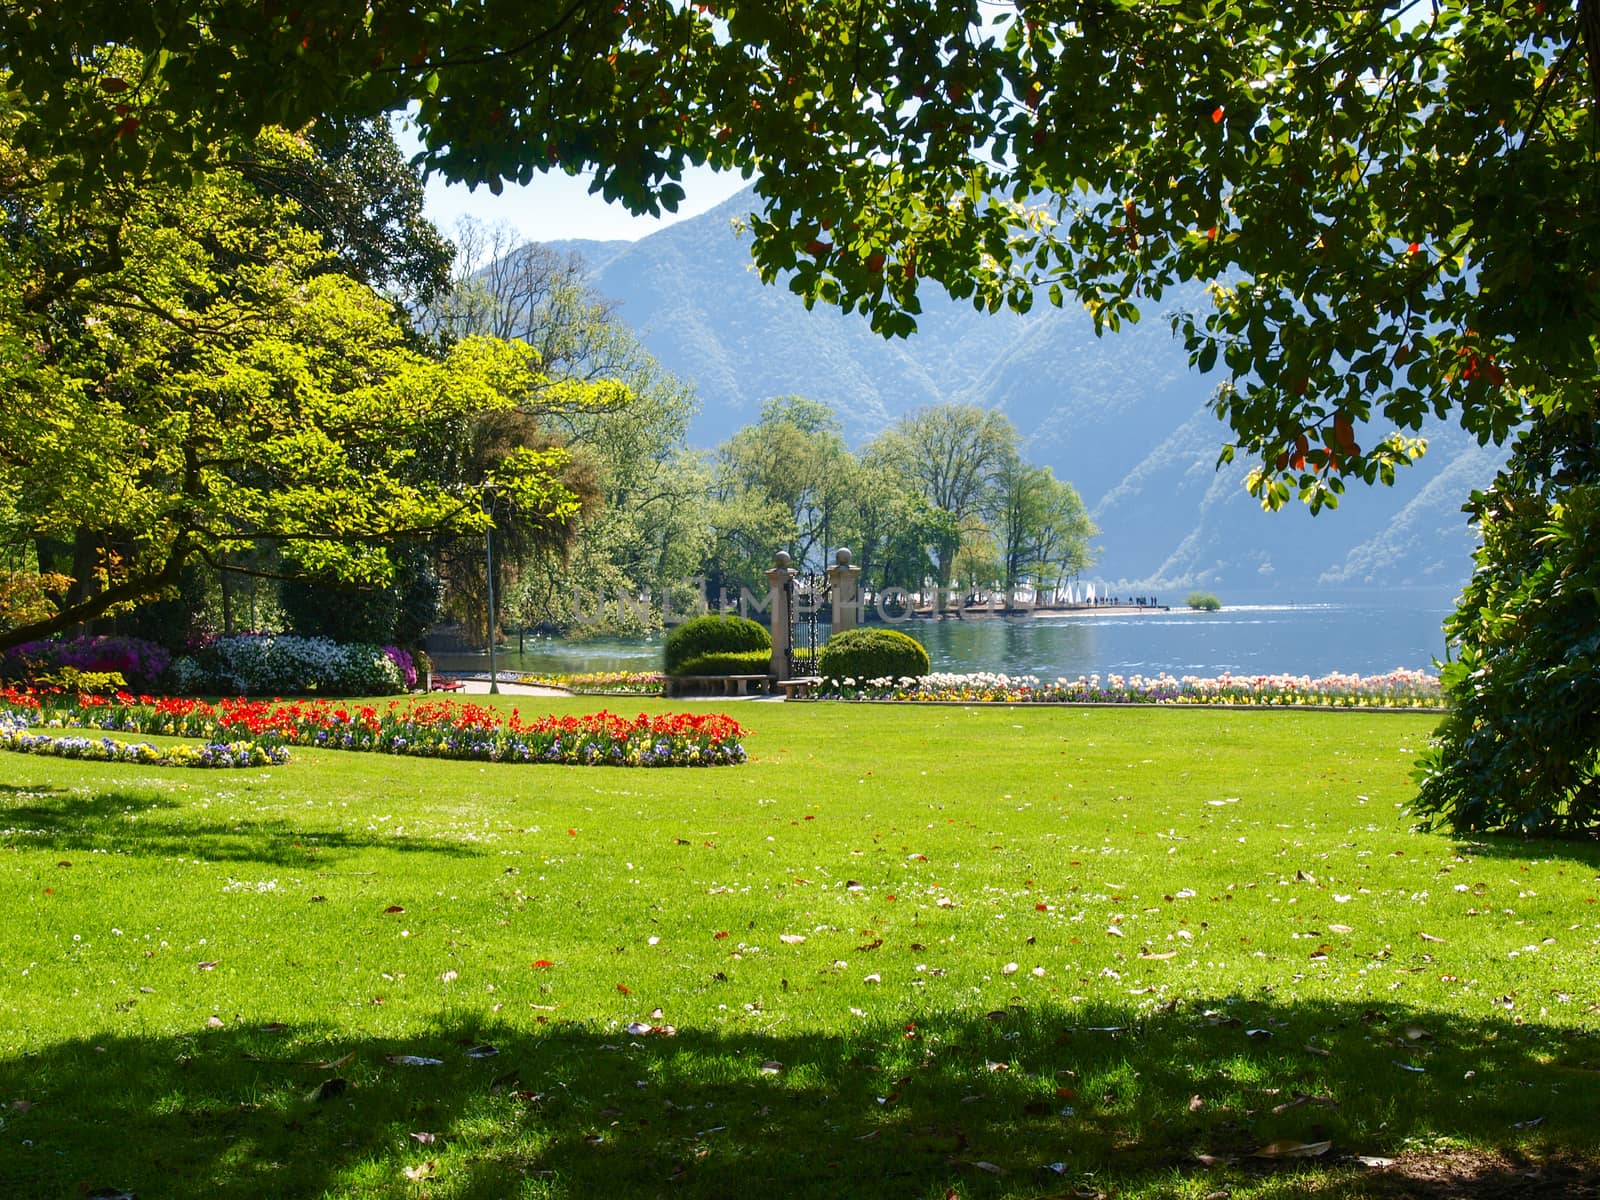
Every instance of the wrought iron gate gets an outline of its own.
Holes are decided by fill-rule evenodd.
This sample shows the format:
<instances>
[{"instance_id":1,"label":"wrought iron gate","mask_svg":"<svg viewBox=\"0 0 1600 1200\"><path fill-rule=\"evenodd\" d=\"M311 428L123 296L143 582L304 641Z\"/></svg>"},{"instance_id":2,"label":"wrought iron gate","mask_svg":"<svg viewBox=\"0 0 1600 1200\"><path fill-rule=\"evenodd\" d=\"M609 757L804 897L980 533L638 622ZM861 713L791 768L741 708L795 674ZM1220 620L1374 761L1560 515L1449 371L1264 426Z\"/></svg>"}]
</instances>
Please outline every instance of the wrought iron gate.
<instances>
[{"instance_id":1,"label":"wrought iron gate","mask_svg":"<svg viewBox=\"0 0 1600 1200\"><path fill-rule=\"evenodd\" d=\"M789 622L788 657L789 677L795 678L817 674L820 649L818 627L820 615L831 599L829 576L822 574L792 575L786 583Z\"/></svg>"}]
</instances>

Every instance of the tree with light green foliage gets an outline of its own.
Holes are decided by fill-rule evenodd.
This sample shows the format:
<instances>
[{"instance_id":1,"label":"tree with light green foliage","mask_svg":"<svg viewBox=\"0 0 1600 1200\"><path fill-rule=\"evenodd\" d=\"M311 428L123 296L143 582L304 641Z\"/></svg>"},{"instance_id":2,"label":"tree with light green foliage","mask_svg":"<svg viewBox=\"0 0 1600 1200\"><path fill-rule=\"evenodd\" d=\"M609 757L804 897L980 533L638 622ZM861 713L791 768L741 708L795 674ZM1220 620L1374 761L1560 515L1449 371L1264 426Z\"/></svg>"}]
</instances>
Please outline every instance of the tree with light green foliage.
<instances>
[{"instance_id":1,"label":"tree with light green foliage","mask_svg":"<svg viewBox=\"0 0 1600 1200\"><path fill-rule=\"evenodd\" d=\"M48 612L31 611L0 626L0 648L47 635L172 591L189 563L219 565L230 555L273 546L299 573L377 583L393 569L384 546L445 530L483 528L478 496L440 468L479 413L508 410L544 382L529 348L490 339L465 339L438 360L418 354L387 300L344 274L318 234L297 220L294 201L265 195L223 165L183 185L120 185L97 205L61 207L46 184L53 167L0 142L0 191L6 202L0 269L0 341L13 350L0 361L0 455L12 493L11 538L69 547L71 584L51 597ZM495 465L494 483L522 509L559 524L575 514L577 501L560 479L566 455L534 449L509 453ZM596 389L577 384L560 390L565 403L582 405ZM271 134L276 155L295 153L295 139Z\"/></svg>"},{"instance_id":2,"label":"tree with light green foliage","mask_svg":"<svg viewBox=\"0 0 1600 1200\"><path fill-rule=\"evenodd\" d=\"M990 508L995 480L1001 471L1017 457L1017 431L999 410L985 410L972 405L941 404L912 411L880 434L864 450L868 456L888 468L926 507L935 522L931 549L939 586L949 586L963 542L963 528L976 529L973 523Z\"/></svg>"}]
</instances>

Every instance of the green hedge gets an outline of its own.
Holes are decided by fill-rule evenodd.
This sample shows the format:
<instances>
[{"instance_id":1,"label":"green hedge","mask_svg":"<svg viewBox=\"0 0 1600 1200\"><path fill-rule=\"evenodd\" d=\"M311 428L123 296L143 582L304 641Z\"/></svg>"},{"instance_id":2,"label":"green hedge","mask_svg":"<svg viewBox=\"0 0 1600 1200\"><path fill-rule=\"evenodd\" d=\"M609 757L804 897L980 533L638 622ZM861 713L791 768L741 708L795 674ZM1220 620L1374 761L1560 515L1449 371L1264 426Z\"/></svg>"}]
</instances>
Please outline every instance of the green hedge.
<instances>
[{"instance_id":1,"label":"green hedge","mask_svg":"<svg viewBox=\"0 0 1600 1200\"><path fill-rule=\"evenodd\" d=\"M876 628L858 628L836 634L829 638L820 655L819 675L834 682L850 678L862 683L869 679L885 677L917 677L930 673L930 661L926 649L914 638L895 630Z\"/></svg>"},{"instance_id":2,"label":"green hedge","mask_svg":"<svg viewBox=\"0 0 1600 1200\"><path fill-rule=\"evenodd\" d=\"M690 664L713 656L761 654L765 660L759 670L764 672L770 659L772 644L768 631L755 621L736 616L707 615L690 619L672 629L665 638L664 651L665 672L670 675L693 674L733 674L756 673L742 666L738 668L726 667L720 670L689 670Z\"/></svg>"},{"instance_id":3,"label":"green hedge","mask_svg":"<svg viewBox=\"0 0 1600 1200\"><path fill-rule=\"evenodd\" d=\"M708 653L685 660L673 674L679 676L702 675L733 675L766 674L771 666L771 651L749 650Z\"/></svg>"}]
</instances>

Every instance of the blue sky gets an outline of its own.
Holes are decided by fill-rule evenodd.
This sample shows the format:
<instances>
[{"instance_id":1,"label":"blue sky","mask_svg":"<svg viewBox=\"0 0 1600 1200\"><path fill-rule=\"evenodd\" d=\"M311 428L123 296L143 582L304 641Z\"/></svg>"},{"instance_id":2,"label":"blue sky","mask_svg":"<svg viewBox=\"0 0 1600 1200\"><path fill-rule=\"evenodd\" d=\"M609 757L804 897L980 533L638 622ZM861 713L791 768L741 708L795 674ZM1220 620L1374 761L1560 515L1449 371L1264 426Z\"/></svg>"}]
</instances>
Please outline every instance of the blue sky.
<instances>
[{"instance_id":1,"label":"blue sky","mask_svg":"<svg viewBox=\"0 0 1600 1200\"><path fill-rule=\"evenodd\" d=\"M664 218L634 217L622 207L587 193L589 179L557 173L539 176L527 187L508 185L499 197L480 185L474 192L461 185L447 184L439 177L430 178L426 192L426 213L447 236L462 216L470 216L489 224L508 223L531 241L548 241L575 238L603 240L640 238L666 225L710 209L738 191L746 182L736 173L717 174L705 168L688 171L684 181L687 198L677 213Z\"/></svg>"}]
</instances>

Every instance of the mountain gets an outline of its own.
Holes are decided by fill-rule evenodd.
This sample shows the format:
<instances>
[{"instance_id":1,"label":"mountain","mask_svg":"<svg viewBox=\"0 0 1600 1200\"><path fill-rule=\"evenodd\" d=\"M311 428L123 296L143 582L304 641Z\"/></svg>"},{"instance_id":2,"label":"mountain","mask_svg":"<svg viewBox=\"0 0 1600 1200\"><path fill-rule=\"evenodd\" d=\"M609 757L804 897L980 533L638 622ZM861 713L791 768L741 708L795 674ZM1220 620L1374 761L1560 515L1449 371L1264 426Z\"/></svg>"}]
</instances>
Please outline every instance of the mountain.
<instances>
[{"instance_id":1,"label":"mountain","mask_svg":"<svg viewBox=\"0 0 1600 1200\"><path fill-rule=\"evenodd\" d=\"M696 385L701 405L690 439L709 447L756 418L764 399L793 393L828 402L839 412L848 440L858 445L911 409L948 400L1001 408L1026 438L1027 456L1078 487L1102 531L1097 575L1108 583L1153 589L1197 586L1300 596L1326 588L1419 588L1453 592L1467 578L1475 539L1459 509L1471 489L1488 484L1503 456L1447 424L1428 429L1430 452L1390 488L1353 486L1337 510L1313 517L1300 506L1267 515L1243 488L1247 465L1215 466L1227 432L1206 407L1212 384L1190 368L1166 318L1173 305L1204 300L1192 290L1118 333L1097 337L1086 312L1041 307L1026 315L983 313L929 290L915 336L889 342L871 333L864 318L821 306L811 311L783 287L762 285L730 221L753 206L747 191L711 211L630 243L568 241L555 246L584 254L600 293L619 302L619 314L667 369Z\"/></svg>"}]
</instances>

